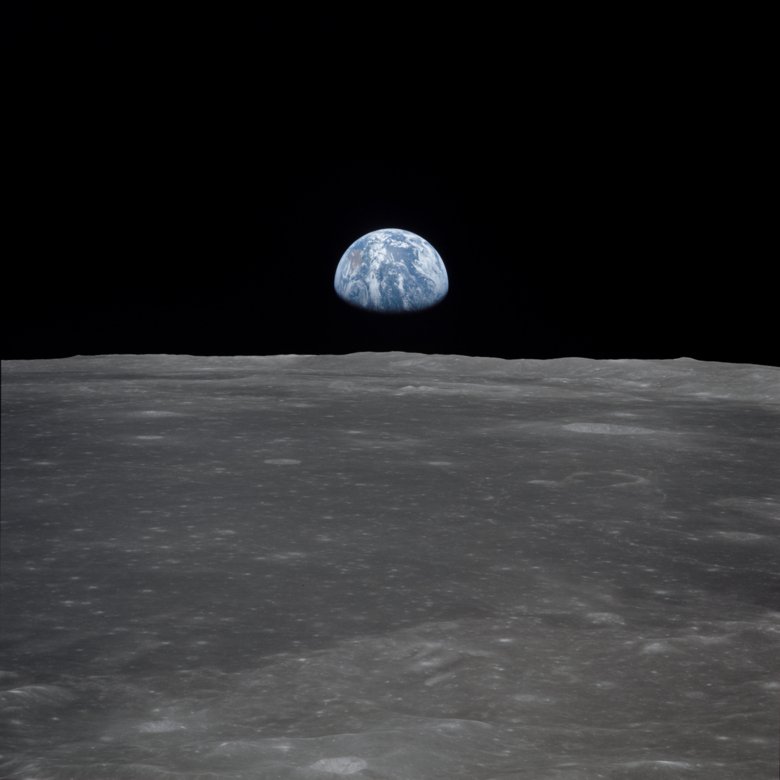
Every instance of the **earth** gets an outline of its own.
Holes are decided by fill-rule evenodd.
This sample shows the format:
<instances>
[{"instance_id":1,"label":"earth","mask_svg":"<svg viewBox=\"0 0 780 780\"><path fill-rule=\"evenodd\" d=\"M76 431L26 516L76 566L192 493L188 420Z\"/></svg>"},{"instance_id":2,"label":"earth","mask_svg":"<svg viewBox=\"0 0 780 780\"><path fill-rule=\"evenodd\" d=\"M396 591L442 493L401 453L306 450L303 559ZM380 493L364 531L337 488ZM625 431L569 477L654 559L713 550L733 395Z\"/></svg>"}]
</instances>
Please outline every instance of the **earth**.
<instances>
[{"instance_id":1,"label":"earth","mask_svg":"<svg viewBox=\"0 0 780 780\"><path fill-rule=\"evenodd\" d=\"M349 304L372 311L392 313L422 310L434 306L446 296L448 289L448 276L442 259L433 246L420 236L402 229L387 228L371 232L356 240L344 253L337 268L334 283L336 293Z\"/></svg>"}]
</instances>

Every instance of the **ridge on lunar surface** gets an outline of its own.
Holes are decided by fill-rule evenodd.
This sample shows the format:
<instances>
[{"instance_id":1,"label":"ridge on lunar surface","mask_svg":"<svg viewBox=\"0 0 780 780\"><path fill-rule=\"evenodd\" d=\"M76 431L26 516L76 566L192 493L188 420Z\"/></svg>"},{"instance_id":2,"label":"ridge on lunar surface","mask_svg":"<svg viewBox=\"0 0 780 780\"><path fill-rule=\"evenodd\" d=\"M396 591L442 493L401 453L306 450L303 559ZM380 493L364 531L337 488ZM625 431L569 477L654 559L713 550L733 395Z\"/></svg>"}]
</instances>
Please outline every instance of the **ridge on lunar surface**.
<instances>
[{"instance_id":1,"label":"ridge on lunar surface","mask_svg":"<svg viewBox=\"0 0 780 780\"><path fill-rule=\"evenodd\" d=\"M780 642L780 369L689 360L518 360L396 353L359 353L350 355L212 358L175 355L120 355L3 363L0 702L0 777L16 780L207 778L238 780L350 777L371 780L566 780L664 777L759 778L776 773Z\"/></svg>"}]
</instances>

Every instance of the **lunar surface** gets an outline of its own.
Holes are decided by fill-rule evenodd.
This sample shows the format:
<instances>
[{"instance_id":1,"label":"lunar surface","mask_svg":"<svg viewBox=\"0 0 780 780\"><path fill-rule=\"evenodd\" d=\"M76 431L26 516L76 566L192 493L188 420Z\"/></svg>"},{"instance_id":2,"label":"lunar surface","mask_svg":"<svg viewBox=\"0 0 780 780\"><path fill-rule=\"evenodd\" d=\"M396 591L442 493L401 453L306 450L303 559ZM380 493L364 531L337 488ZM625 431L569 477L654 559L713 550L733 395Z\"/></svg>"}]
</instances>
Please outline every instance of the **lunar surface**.
<instances>
[{"instance_id":1,"label":"lunar surface","mask_svg":"<svg viewBox=\"0 0 780 780\"><path fill-rule=\"evenodd\" d=\"M341 777L371 780L626 780L665 777L747 780L777 775L780 673L780 369L680 360L657 361L519 360L365 352L353 355L264 357L108 356L3 363L2 640L0 659L0 777L10 780L322 780Z\"/></svg>"}]
</instances>

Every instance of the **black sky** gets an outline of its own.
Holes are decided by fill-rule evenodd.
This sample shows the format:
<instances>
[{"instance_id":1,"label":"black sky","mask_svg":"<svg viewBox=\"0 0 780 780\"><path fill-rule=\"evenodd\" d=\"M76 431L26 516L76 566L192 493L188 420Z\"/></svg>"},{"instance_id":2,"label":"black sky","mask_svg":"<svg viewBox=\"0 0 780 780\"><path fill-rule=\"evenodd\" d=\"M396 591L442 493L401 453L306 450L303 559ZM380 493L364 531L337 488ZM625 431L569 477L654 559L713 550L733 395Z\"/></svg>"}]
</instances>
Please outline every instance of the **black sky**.
<instances>
[{"instance_id":1,"label":"black sky","mask_svg":"<svg viewBox=\"0 0 780 780\"><path fill-rule=\"evenodd\" d=\"M399 350L506 357L694 358L778 365L773 333L775 299L762 238L769 212L751 184L756 161L717 71L687 78L639 60L624 73L586 60L557 74L548 66L542 88L538 77L519 77L516 92L500 92L513 122L465 99L445 116L437 99L379 90L345 106L318 81L307 90L289 81L284 101L267 59L235 61L229 26L219 39L177 47L159 32L151 54L107 23L76 34L67 19L56 18L43 29L29 21L4 43L15 88L11 98L13 139L6 148L11 168L3 269L2 356L8 359L111 353L269 354ZM450 294L438 308L413 315L389 317L349 309L333 293L332 280L340 256L355 238L380 227L401 227L418 233L435 245L449 270ZM251 34L241 35L241 56L252 53ZM428 142L410 146L418 127Z\"/></svg>"}]
</instances>

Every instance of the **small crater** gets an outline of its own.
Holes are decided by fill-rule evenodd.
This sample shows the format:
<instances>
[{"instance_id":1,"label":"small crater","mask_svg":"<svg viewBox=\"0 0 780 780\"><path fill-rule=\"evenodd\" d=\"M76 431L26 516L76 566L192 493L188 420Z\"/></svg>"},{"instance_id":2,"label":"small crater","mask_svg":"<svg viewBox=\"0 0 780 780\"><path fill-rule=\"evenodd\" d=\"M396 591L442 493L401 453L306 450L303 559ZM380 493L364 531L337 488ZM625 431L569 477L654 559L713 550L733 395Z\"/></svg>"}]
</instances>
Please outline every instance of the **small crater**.
<instances>
[{"instance_id":1,"label":"small crater","mask_svg":"<svg viewBox=\"0 0 780 780\"><path fill-rule=\"evenodd\" d=\"M606 612L591 612L586 615L590 623L597 625L625 625L625 620L618 614Z\"/></svg>"},{"instance_id":2,"label":"small crater","mask_svg":"<svg viewBox=\"0 0 780 780\"><path fill-rule=\"evenodd\" d=\"M186 726L176 721L167 718L161 720L145 722L138 727L138 731L145 733L166 733L184 730L186 730Z\"/></svg>"},{"instance_id":3,"label":"small crater","mask_svg":"<svg viewBox=\"0 0 780 780\"><path fill-rule=\"evenodd\" d=\"M606 435L642 435L655 434L660 432L654 430L640 427L614 424L579 422L568 424L561 426L566 430L583 433Z\"/></svg>"},{"instance_id":4,"label":"small crater","mask_svg":"<svg viewBox=\"0 0 780 780\"><path fill-rule=\"evenodd\" d=\"M366 761L360 758L354 757L338 757L321 759L308 766L308 769L320 772L341 775L349 775L356 774L369 766Z\"/></svg>"},{"instance_id":5,"label":"small crater","mask_svg":"<svg viewBox=\"0 0 780 780\"><path fill-rule=\"evenodd\" d=\"M748 532L734 531L720 531L715 533L717 537L728 541L739 542L755 542L763 540L765 537L760 534Z\"/></svg>"}]
</instances>

